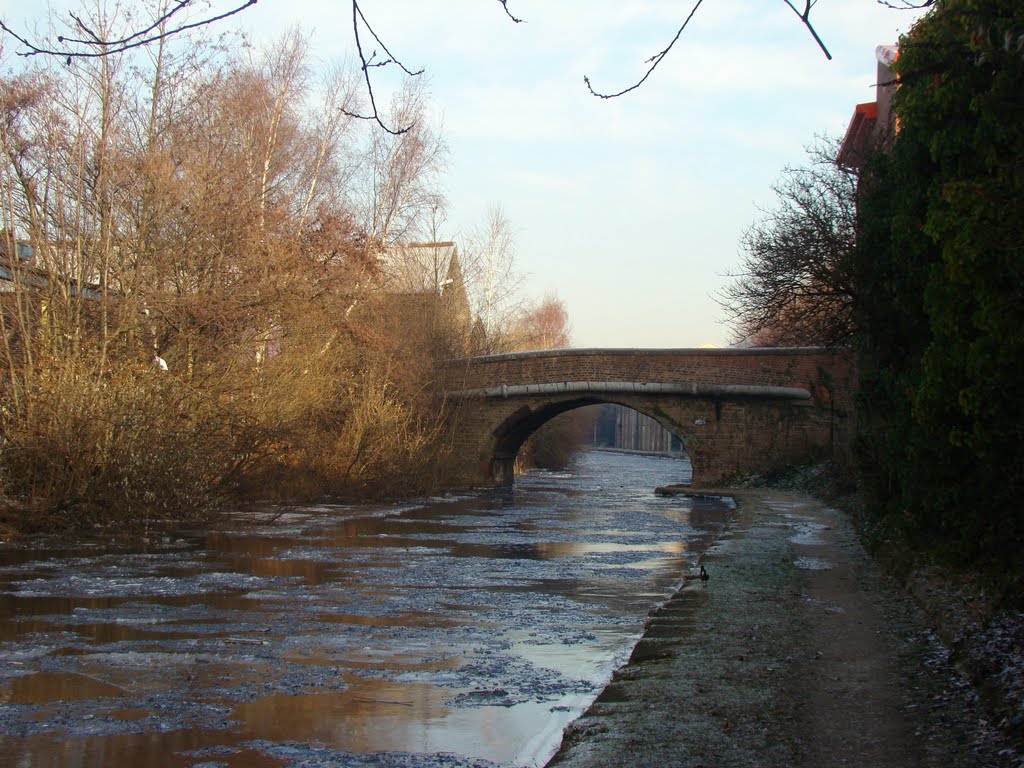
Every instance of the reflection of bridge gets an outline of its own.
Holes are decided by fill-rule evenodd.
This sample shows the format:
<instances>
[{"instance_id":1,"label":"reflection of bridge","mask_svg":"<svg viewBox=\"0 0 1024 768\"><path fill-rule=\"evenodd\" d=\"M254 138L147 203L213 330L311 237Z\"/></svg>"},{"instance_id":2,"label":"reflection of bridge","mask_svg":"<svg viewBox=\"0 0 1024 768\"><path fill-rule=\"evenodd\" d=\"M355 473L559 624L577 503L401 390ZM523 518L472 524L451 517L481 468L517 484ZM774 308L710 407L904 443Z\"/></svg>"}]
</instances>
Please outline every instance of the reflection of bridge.
<instances>
[{"instance_id":1,"label":"reflection of bridge","mask_svg":"<svg viewBox=\"0 0 1024 768\"><path fill-rule=\"evenodd\" d=\"M853 364L850 352L811 348L776 349L571 349L497 355L470 359L457 369L458 381L451 382L451 395L461 403L456 453L464 462L464 480L471 482L511 483L515 456L526 438L545 422L567 410L599 403L618 403L650 416L682 439L693 465L695 483L713 483L738 472L757 471L813 459L832 458L841 462L848 460L853 434Z\"/></svg>"}]
</instances>

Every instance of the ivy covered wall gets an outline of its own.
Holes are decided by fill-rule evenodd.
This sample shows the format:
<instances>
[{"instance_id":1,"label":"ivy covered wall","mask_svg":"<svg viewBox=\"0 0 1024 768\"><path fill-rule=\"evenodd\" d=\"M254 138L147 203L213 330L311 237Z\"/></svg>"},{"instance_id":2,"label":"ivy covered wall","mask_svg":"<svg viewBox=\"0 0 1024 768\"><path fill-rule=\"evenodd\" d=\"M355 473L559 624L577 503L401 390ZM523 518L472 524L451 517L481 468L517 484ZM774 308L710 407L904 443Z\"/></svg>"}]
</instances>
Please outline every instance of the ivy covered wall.
<instances>
[{"instance_id":1,"label":"ivy covered wall","mask_svg":"<svg viewBox=\"0 0 1024 768\"><path fill-rule=\"evenodd\" d=\"M940 0L901 42L896 69L901 83L894 102L899 131L890 155L873 159L862 188L856 271L861 290L858 310L862 358L860 450L870 519L877 537L898 536L922 552L951 562L981 564L1007 588L1019 581L1024 540L1024 5L1017 0Z\"/></svg>"}]
</instances>

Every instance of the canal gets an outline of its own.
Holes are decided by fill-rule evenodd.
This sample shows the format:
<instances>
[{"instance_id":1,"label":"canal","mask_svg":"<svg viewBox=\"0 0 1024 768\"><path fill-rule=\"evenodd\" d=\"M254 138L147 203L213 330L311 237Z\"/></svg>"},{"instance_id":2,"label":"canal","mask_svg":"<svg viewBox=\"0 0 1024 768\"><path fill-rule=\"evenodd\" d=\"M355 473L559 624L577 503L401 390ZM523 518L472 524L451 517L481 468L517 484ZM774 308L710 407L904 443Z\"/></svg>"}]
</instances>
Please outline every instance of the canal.
<instances>
[{"instance_id":1,"label":"canal","mask_svg":"<svg viewBox=\"0 0 1024 768\"><path fill-rule=\"evenodd\" d=\"M563 728L592 701L641 636L646 614L676 590L699 556L719 538L732 511L726 500L656 497L653 487L687 480L690 466L683 460L596 451L582 455L566 473L531 473L509 489L386 507L294 506L230 518L213 532L162 535L142 546L95 539L60 548L0 547L0 766L341 766L385 768L541 766L557 748Z\"/></svg>"}]
</instances>

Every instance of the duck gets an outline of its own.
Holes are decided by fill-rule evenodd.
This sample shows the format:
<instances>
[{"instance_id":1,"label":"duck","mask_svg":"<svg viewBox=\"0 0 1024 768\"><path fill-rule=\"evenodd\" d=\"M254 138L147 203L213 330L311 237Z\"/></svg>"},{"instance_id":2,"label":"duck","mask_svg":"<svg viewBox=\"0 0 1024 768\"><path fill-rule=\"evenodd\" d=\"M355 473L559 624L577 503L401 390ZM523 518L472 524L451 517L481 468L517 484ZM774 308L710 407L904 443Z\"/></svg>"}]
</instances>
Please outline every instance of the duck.
<instances>
[{"instance_id":1,"label":"duck","mask_svg":"<svg viewBox=\"0 0 1024 768\"><path fill-rule=\"evenodd\" d=\"M698 563L699 570L695 571L689 571L686 573L684 578L688 581L693 580L699 580L706 584L709 579L709 575L705 567L702 563Z\"/></svg>"}]
</instances>

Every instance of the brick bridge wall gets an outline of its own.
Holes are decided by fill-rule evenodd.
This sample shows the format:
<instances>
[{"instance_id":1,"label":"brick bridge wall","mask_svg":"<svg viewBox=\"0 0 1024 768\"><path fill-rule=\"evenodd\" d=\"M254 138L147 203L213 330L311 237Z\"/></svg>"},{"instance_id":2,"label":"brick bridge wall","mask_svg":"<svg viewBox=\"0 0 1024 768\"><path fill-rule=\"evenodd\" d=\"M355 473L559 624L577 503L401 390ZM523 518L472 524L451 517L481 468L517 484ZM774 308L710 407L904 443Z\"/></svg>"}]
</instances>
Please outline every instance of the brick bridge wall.
<instances>
[{"instance_id":1,"label":"brick bridge wall","mask_svg":"<svg viewBox=\"0 0 1024 768\"><path fill-rule=\"evenodd\" d=\"M451 367L448 388L453 400L457 422L455 451L464 483L510 483L513 461L524 440L545 422L568 410L597 403L618 403L650 416L681 438L692 461L694 484L712 484L739 472L761 471L811 459L831 458L840 464L849 463L854 425L853 402L854 368L850 352L817 348L729 349L642 350L586 349L544 351L471 358Z\"/></svg>"}]
</instances>

